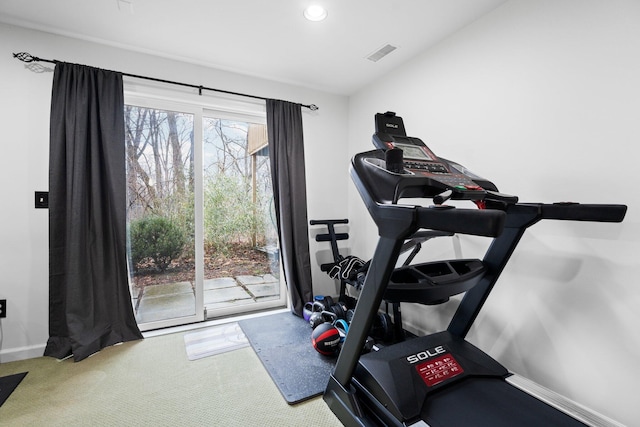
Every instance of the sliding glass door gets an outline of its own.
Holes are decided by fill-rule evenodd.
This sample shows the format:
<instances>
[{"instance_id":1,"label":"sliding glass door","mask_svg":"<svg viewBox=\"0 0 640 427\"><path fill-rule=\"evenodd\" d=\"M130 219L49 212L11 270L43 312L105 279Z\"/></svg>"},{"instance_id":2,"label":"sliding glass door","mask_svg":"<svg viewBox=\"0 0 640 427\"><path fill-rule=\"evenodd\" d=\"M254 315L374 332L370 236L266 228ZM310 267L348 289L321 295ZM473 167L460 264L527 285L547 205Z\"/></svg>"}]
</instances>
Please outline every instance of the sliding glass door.
<instances>
[{"instance_id":1,"label":"sliding glass door","mask_svg":"<svg viewBox=\"0 0 640 427\"><path fill-rule=\"evenodd\" d=\"M125 108L127 160L128 214L130 281L137 322L143 330L196 322L208 318L283 306L287 304L280 280L280 270L264 114L251 115L206 109L202 106L129 96Z\"/></svg>"}]
</instances>

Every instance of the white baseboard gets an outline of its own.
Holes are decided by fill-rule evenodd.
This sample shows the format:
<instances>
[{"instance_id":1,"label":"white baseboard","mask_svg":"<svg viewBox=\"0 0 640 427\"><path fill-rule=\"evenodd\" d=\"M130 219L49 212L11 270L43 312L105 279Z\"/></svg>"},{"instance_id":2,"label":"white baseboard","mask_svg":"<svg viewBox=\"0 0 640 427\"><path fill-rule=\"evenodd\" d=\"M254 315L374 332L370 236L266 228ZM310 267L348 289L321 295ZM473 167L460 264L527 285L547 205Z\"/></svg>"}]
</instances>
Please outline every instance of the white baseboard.
<instances>
[{"instance_id":1,"label":"white baseboard","mask_svg":"<svg viewBox=\"0 0 640 427\"><path fill-rule=\"evenodd\" d=\"M0 363L4 363L28 359L35 358L43 356L46 344L42 344L38 345L30 346L14 348L4 350L0 350Z\"/></svg>"},{"instance_id":2,"label":"white baseboard","mask_svg":"<svg viewBox=\"0 0 640 427\"><path fill-rule=\"evenodd\" d=\"M614 420L581 405L524 377L514 374L506 379L510 384L520 389L542 401L569 415L587 425L591 427L625 427L623 425Z\"/></svg>"}]
</instances>

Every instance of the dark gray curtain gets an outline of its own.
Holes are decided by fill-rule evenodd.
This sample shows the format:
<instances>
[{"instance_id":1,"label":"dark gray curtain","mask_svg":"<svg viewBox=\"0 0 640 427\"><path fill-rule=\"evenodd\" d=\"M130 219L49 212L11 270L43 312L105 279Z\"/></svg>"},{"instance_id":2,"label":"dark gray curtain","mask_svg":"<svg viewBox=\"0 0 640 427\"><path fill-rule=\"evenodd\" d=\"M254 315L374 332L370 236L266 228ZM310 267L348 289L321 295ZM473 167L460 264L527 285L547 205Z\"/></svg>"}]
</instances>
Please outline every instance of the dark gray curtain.
<instances>
[{"instance_id":1,"label":"dark gray curtain","mask_svg":"<svg viewBox=\"0 0 640 427\"><path fill-rule=\"evenodd\" d=\"M128 286L126 242L126 199L124 109L122 74L74 64L56 63L53 82L50 131L49 208L49 247L50 253L49 306L49 337L44 355L61 358L72 355L75 361L81 360L105 347L118 343L142 338L134 317Z\"/></svg>"},{"instance_id":2,"label":"dark gray curtain","mask_svg":"<svg viewBox=\"0 0 640 427\"><path fill-rule=\"evenodd\" d=\"M266 104L269 151L281 255L286 282L292 302L292 311L301 317L304 303L312 300L313 295L311 277L308 230L304 150L301 105L279 100L267 100Z\"/></svg>"}]
</instances>

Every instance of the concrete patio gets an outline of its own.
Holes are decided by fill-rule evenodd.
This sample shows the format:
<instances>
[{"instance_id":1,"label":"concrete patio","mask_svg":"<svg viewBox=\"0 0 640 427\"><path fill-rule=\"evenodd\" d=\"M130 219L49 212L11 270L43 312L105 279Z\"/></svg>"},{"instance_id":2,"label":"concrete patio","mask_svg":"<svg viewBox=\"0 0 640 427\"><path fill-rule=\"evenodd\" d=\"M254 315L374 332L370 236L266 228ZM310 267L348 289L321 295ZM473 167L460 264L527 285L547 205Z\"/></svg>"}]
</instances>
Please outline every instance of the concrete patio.
<instances>
[{"instance_id":1,"label":"concrete patio","mask_svg":"<svg viewBox=\"0 0 640 427\"><path fill-rule=\"evenodd\" d=\"M254 304L259 301L279 297L279 283L277 278L270 274L262 276L247 276L227 277L204 280L204 306L209 312L218 308L222 308ZM167 284L146 286L141 296L134 300L136 319L138 323L145 323L174 318L189 316L195 314L195 293L193 284L189 281Z\"/></svg>"}]
</instances>

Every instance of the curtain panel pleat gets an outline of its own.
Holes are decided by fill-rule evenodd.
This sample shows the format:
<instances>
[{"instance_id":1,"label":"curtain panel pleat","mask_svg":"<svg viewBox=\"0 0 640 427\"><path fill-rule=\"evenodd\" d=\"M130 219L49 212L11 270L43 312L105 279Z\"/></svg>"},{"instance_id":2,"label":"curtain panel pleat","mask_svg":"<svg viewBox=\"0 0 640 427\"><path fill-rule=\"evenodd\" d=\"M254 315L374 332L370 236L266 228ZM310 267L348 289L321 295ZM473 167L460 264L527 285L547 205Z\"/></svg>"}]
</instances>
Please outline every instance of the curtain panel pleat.
<instances>
[{"instance_id":1,"label":"curtain panel pleat","mask_svg":"<svg viewBox=\"0 0 640 427\"><path fill-rule=\"evenodd\" d=\"M49 338L44 355L63 359L71 354L76 362L110 345L143 338L136 324L129 291L127 263L124 104L122 74L75 64L57 63L54 72L51 107L49 185L49 263L50 277Z\"/></svg>"},{"instance_id":2,"label":"curtain panel pleat","mask_svg":"<svg viewBox=\"0 0 640 427\"><path fill-rule=\"evenodd\" d=\"M313 299L310 263L304 150L301 105L285 101L268 99L266 104L268 139L275 207L283 269L292 304L291 311L301 317L304 303Z\"/></svg>"}]
</instances>

